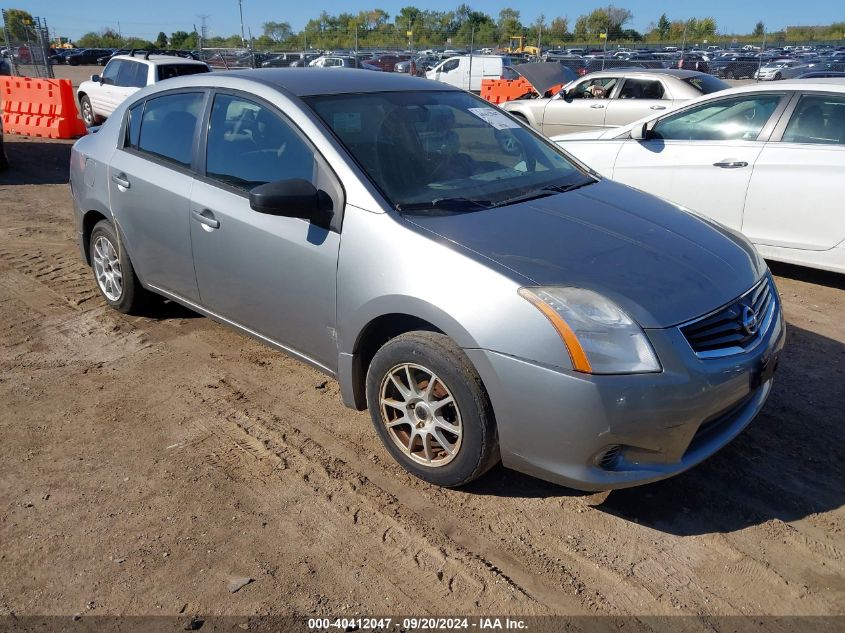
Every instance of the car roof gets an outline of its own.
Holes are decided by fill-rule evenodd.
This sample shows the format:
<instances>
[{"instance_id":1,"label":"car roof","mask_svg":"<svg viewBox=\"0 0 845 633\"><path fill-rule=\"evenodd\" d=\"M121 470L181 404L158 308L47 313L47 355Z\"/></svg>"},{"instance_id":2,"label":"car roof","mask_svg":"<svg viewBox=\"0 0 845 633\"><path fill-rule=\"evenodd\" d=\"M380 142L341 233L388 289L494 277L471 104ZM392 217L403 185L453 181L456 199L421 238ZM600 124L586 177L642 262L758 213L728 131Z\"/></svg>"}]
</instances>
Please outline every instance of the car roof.
<instances>
[{"instance_id":1,"label":"car roof","mask_svg":"<svg viewBox=\"0 0 845 633\"><path fill-rule=\"evenodd\" d=\"M706 74L698 71L678 69L656 69L629 67L619 67L617 68L607 69L590 73L584 77L592 77L610 75L617 75L621 73L628 75L638 74L661 75L673 76L682 79L693 77L697 77Z\"/></svg>"},{"instance_id":2,"label":"car roof","mask_svg":"<svg viewBox=\"0 0 845 633\"><path fill-rule=\"evenodd\" d=\"M433 91L460 90L441 82L394 73L386 73L355 69L339 69L331 71L331 77L327 77L325 70L313 68L263 68L215 72L203 75L205 82L216 75L253 81L284 90L298 97L318 95L376 92L386 92L411 90L416 91L426 90ZM171 79L168 84L172 87L175 79Z\"/></svg>"},{"instance_id":3,"label":"car roof","mask_svg":"<svg viewBox=\"0 0 845 633\"><path fill-rule=\"evenodd\" d=\"M186 64L193 65L206 65L205 62L188 58L181 57L173 55L150 55L148 58L144 56L116 55L110 59L133 60L143 62L147 62L152 65Z\"/></svg>"}]
</instances>

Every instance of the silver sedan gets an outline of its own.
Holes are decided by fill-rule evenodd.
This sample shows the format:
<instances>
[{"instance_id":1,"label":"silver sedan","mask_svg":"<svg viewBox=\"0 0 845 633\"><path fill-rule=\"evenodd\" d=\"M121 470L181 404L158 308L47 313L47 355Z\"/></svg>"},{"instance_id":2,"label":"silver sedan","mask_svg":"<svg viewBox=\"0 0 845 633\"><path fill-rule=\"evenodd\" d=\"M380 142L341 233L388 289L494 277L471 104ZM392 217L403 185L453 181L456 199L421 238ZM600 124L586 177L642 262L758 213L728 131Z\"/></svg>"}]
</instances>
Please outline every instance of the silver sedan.
<instances>
[{"instance_id":1,"label":"silver sedan","mask_svg":"<svg viewBox=\"0 0 845 633\"><path fill-rule=\"evenodd\" d=\"M696 71L664 69L619 69L591 73L579 80L568 85L552 98L515 100L504 104L503 108L547 136L623 126L653 113L668 110L688 100L731 87L719 79Z\"/></svg>"},{"instance_id":2,"label":"silver sedan","mask_svg":"<svg viewBox=\"0 0 845 633\"><path fill-rule=\"evenodd\" d=\"M140 311L156 295L167 297L310 364L337 380L346 405L368 411L385 449L410 473L437 485L458 486L473 480L501 460L505 466L573 487L590 490L629 486L669 477L704 460L740 433L764 406L785 335L779 299L765 263L742 236L668 203L598 176L575 163L558 147L475 95L434 82L395 74L337 69L328 81L321 70L263 69L178 77L137 92L98 131L77 141L71 155L71 184L81 250L105 302L121 312Z\"/></svg>"}]
</instances>

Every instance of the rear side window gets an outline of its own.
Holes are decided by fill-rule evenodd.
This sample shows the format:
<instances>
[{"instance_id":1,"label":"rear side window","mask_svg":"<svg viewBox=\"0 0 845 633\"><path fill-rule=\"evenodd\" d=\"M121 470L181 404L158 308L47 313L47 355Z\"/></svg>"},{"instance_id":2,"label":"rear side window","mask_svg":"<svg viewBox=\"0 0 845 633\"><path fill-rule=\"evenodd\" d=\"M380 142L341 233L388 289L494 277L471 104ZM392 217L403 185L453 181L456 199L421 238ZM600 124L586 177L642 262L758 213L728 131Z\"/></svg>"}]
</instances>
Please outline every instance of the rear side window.
<instances>
[{"instance_id":1,"label":"rear side window","mask_svg":"<svg viewBox=\"0 0 845 633\"><path fill-rule=\"evenodd\" d=\"M619 98L624 99L662 99L664 95L664 89L661 81L646 79L626 79L619 94Z\"/></svg>"},{"instance_id":2,"label":"rear side window","mask_svg":"<svg viewBox=\"0 0 845 633\"><path fill-rule=\"evenodd\" d=\"M818 95L804 95L800 100L785 130L782 138L782 142L837 145L845 145L845 98L836 96Z\"/></svg>"},{"instance_id":3,"label":"rear side window","mask_svg":"<svg viewBox=\"0 0 845 633\"><path fill-rule=\"evenodd\" d=\"M117 77L116 86L141 88L147 85L148 71L146 64L124 60Z\"/></svg>"},{"instance_id":4,"label":"rear side window","mask_svg":"<svg viewBox=\"0 0 845 633\"><path fill-rule=\"evenodd\" d=\"M188 168L191 164L193 143L195 136L196 123L201 111L204 95L200 93L178 93L147 100L142 119L138 145L138 150ZM130 135L132 125L130 121Z\"/></svg>"},{"instance_id":5,"label":"rear side window","mask_svg":"<svg viewBox=\"0 0 845 633\"><path fill-rule=\"evenodd\" d=\"M168 64L157 67L157 78L159 82L170 78L208 72L208 68L200 64Z\"/></svg>"},{"instance_id":6,"label":"rear side window","mask_svg":"<svg viewBox=\"0 0 845 633\"><path fill-rule=\"evenodd\" d=\"M137 149L139 141L144 102L132 107L129 111L126 129L126 137L124 147L131 147Z\"/></svg>"}]
</instances>

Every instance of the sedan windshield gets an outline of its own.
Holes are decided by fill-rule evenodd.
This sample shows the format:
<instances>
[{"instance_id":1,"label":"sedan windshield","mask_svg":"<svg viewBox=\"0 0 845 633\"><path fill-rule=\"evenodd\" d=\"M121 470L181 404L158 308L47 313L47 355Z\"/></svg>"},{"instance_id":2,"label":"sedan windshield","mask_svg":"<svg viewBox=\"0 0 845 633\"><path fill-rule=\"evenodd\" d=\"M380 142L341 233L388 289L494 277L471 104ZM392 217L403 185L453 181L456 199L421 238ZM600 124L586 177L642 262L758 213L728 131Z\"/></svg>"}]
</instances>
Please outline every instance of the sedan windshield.
<instances>
[{"instance_id":1,"label":"sedan windshield","mask_svg":"<svg viewBox=\"0 0 845 633\"><path fill-rule=\"evenodd\" d=\"M314 96L305 99L386 197L399 211L416 214L476 211L548 195L593 183L595 179L574 164L557 148L487 102L461 91L412 91Z\"/></svg>"}]
</instances>

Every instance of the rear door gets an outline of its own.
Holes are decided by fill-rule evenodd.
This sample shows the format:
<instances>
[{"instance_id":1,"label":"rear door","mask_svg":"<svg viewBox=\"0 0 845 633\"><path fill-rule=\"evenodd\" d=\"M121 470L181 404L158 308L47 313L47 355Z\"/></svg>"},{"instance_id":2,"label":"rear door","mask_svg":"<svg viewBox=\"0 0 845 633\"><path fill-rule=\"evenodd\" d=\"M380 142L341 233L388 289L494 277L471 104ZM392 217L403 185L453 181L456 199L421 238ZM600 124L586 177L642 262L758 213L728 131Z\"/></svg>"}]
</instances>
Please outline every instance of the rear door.
<instances>
[{"instance_id":1,"label":"rear door","mask_svg":"<svg viewBox=\"0 0 845 633\"><path fill-rule=\"evenodd\" d=\"M604 126L609 127L626 125L639 119L661 111L669 109L673 102L664 85L659 79L641 78L625 78L615 98L608 102Z\"/></svg>"},{"instance_id":2,"label":"rear door","mask_svg":"<svg viewBox=\"0 0 845 633\"><path fill-rule=\"evenodd\" d=\"M343 198L341 186L322 157L292 123L270 105L251 96L220 91L215 95L208 119L204 177L199 177L192 193L190 228L194 262L202 305L230 321L332 370L337 366L336 323L336 274L340 239L339 228L323 228L302 219L269 215L254 211L249 204L249 189L267 182L298 178L307 180L331 197L338 223L342 212Z\"/></svg>"},{"instance_id":3,"label":"rear door","mask_svg":"<svg viewBox=\"0 0 845 633\"><path fill-rule=\"evenodd\" d=\"M828 250L845 241L845 187L842 182L845 171L845 94L802 94L763 149L756 163L747 196L742 230L753 242L765 245L816 251Z\"/></svg>"},{"instance_id":4,"label":"rear door","mask_svg":"<svg viewBox=\"0 0 845 633\"><path fill-rule=\"evenodd\" d=\"M745 198L754 165L779 113L785 105L785 93L752 93L744 95L713 99L667 115L657 120L647 141L627 140L618 154L613 174L614 179L659 196L709 216L737 230L741 228Z\"/></svg>"},{"instance_id":5,"label":"rear door","mask_svg":"<svg viewBox=\"0 0 845 633\"><path fill-rule=\"evenodd\" d=\"M196 131L207 93L199 91L165 93L140 103L129 110L124 142L113 154L109 169L110 204L136 271L145 283L195 302L199 299L191 252L189 225L189 207L194 178L192 168L194 163Z\"/></svg>"}]
</instances>

